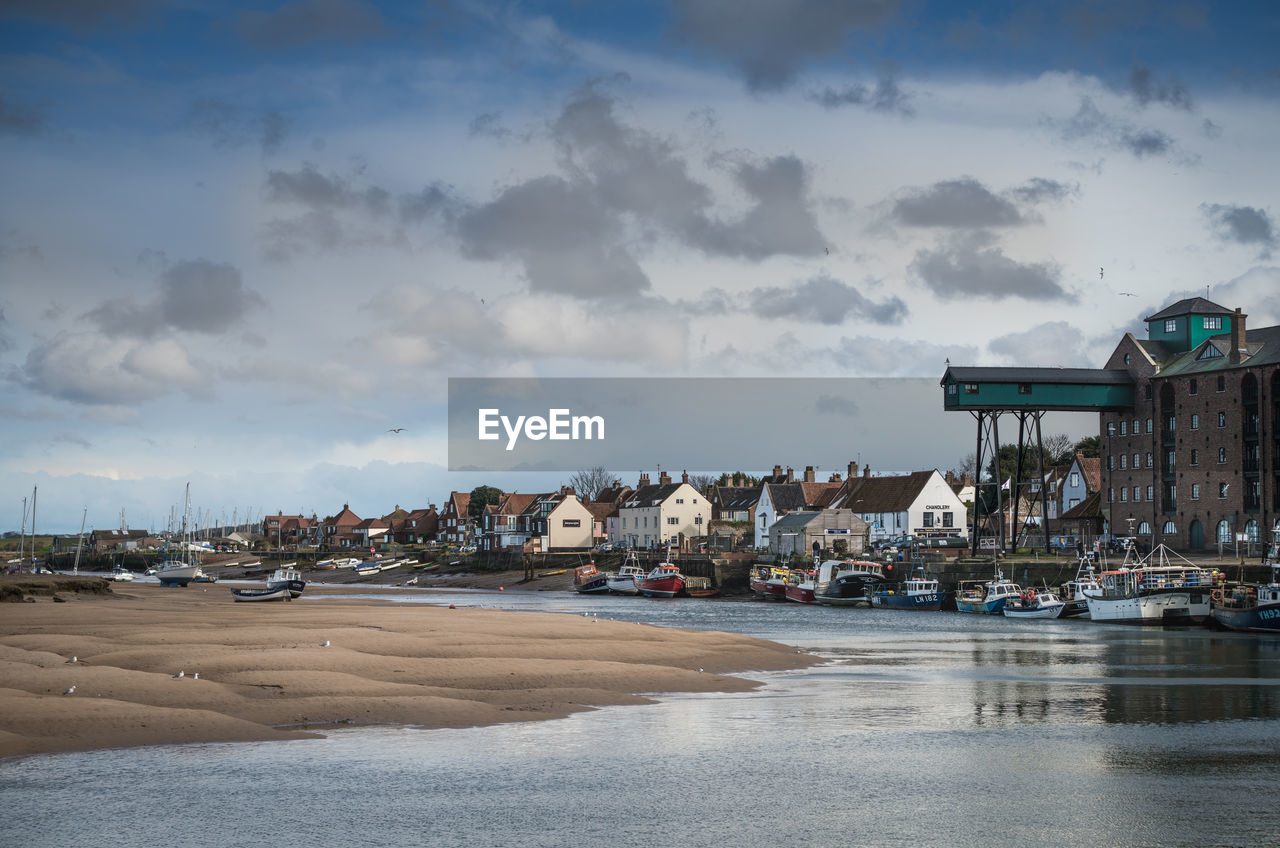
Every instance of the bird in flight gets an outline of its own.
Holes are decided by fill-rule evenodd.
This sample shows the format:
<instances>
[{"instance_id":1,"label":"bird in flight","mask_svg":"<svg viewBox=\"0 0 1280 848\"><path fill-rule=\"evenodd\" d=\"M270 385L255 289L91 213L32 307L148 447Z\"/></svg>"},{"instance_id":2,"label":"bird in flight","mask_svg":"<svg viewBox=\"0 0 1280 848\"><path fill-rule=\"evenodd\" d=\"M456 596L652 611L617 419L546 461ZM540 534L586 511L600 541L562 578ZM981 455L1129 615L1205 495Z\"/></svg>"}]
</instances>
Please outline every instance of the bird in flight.
<instances>
[{"instance_id":1,"label":"bird in flight","mask_svg":"<svg viewBox=\"0 0 1280 848\"><path fill-rule=\"evenodd\" d=\"M1119 292L1116 294L1123 296L1136 297L1136 293L1126 292Z\"/></svg>"},{"instance_id":2,"label":"bird in flight","mask_svg":"<svg viewBox=\"0 0 1280 848\"><path fill-rule=\"evenodd\" d=\"M388 430L388 432L397 433L403 432L405 428L400 427L402 428L393 428Z\"/></svg>"},{"instance_id":3,"label":"bird in flight","mask_svg":"<svg viewBox=\"0 0 1280 848\"><path fill-rule=\"evenodd\" d=\"M1101 280L1104 276L1104 268L1100 267L1099 272L1099 277Z\"/></svg>"}]
</instances>

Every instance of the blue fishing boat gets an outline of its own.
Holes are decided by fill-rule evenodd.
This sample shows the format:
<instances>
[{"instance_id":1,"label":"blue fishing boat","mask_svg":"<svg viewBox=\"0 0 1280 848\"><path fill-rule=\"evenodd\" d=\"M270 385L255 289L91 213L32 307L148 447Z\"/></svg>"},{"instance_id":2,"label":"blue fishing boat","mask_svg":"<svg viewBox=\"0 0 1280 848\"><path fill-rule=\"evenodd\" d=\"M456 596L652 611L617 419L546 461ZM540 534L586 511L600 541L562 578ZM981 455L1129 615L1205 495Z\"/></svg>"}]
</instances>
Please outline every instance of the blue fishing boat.
<instances>
[{"instance_id":1,"label":"blue fishing boat","mask_svg":"<svg viewBox=\"0 0 1280 848\"><path fill-rule=\"evenodd\" d=\"M1212 616L1221 625L1231 630L1258 633L1280 633L1280 564L1272 563L1271 583L1261 585L1243 585L1220 597L1220 590L1214 590Z\"/></svg>"},{"instance_id":2,"label":"blue fishing boat","mask_svg":"<svg viewBox=\"0 0 1280 848\"><path fill-rule=\"evenodd\" d=\"M1018 599L1024 590L1017 584L1005 578L997 570L996 579L987 582L973 581L962 582L957 590L955 603L958 611L970 613L1001 615L1009 599Z\"/></svg>"},{"instance_id":3,"label":"blue fishing boat","mask_svg":"<svg viewBox=\"0 0 1280 848\"><path fill-rule=\"evenodd\" d=\"M907 580L899 583L882 583L876 586L870 595L871 606L877 608L926 611L935 611L941 608L944 598L937 579L926 577L920 569Z\"/></svg>"}]
</instances>

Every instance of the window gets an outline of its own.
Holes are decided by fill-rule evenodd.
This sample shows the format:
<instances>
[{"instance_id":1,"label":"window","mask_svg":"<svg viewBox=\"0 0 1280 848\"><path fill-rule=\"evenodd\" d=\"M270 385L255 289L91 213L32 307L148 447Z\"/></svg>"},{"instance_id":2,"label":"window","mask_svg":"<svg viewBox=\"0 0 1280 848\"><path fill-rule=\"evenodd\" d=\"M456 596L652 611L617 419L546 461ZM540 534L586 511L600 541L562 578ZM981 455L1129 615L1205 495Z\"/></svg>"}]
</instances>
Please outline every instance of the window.
<instances>
[{"instance_id":1,"label":"window","mask_svg":"<svg viewBox=\"0 0 1280 848\"><path fill-rule=\"evenodd\" d=\"M1141 491L1140 487L1134 487L1133 492L1133 498L1134 502L1141 502Z\"/></svg>"},{"instance_id":2,"label":"window","mask_svg":"<svg viewBox=\"0 0 1280 848\"><path fill-rule=\"evenodd\" d=\"M1125 365L1131 364L1131 354L1125 353L1123 359Z\"/></svg>"},{"instance_id":3,"label":"window","mask_svg":"<svg viewBox=\"0 0 1280 848\"><path fill-rule=\"evenodd\" d=\"M1176 534L1176 524L1172 521L1166 521L1163 526L1162 531L1163 535L1172 535Z\"/></svg>"},{"instance_id":4,"label":"window","mask_svg":"<svg viewBox=\"0 0 1280 848\"><path fill-rule=\"evenodd\" d=\"M698 499L694 497L691 501L693 505L697 505L698 503Z\"/></svg>"},{"instance_id":5,"label":"window","mask_svg":"<svg viewBox=\"0 0 1280 848\"><path fill-rule=\"evenodd\" d=\"M1149 417L1146 420L1146 434L1153 434L1153 419Z\"/></svg>"},{"instance_id":6,"label":"window","mask_svg":"<svg viewBox=\"0 0 1280 848\"><path fill-rule=\"evenodd\" d=\"M1227 461L1227 452L1225 447L1220 447L1219 449L1218 464L1225 464Z\"/></svg>"},{"instance_id":7,"label":"window","mask_svg":"<svg viewBox=\"0 0 1280 848\"><path fill-rule=\"evenodd\" d=\"M948 395L957 395L957 385L953 383L948 385L947 390Z\"/></svg>"},{"instance_id":8,"label":"window","mask_svg":"<svg viewBox=\"0 0 1280 848\"><path fill-rule=\"evenodd\" d=\"M1225 378L1222 374L1217 377L1217 385L1216 392L1225 392Z\"/></svg>"},{"instance_id":9,"label":"window","mask_svg":"<svg viewBox=\"0 0 1280 848\"><path fill-rule=\"evenodd\" d=\"M1196 395L1198 392L1197 380L1193 378L1190 380L1189 389L1189 395Z\"/></svg>"},{"instance_id":10,"label":"window","mask_svg":"<svg viewBox=\"0 0 1280 848\"><path fill-rule=\"evenodd\" d=\"M1147 468L1153 468L1153 456L1152 452L1146 452L1146 460L1145 464Z\"/></svg>"},{"instance_id":11,"label":"window","mask_svg":"<svg viewBox=\"0 0 1280 848\"><path fill-rule=\"evenodd\" d=\"M1115 435L1115 422L1107 422L1107 434L1109 437Z\"/></svg>"},{"instance_id":12,"label":"window","mask_svg":"<svg viewBox=\"0 0 1280 848\"><path fill-rule=\"evenodd\" d=\"M1128 458L1126 454L1120 454L1120 470L1127 470L1127 460Z\"/></svg>"},{"instance_id":13,"label":"window","mask_svg":"<svg viewBox=\"0 0 1280 848\"><path fill-rule=\"evenodd\" d=\"M1127 421L1120 421L1120 429L1119 433L1122 437L1128 435L1127 430Z\"/></svg>"},{"instance_id":14,"label":"window","mask_svg":"<svg viewBox=\"0 0 1280 848\"><path fill-rule=\"evenodd\" d=\"M1194 483L1191 486L1191 492L1190 496L1192 500L1199 500L1200 494L1200 484Z\"/></svg>"},{"instance_id":15,"label":"window","mask_svg":"<svg viewBox=\"0 0 1280 848\"><path fill-rule=\"evenodd\" d=\"M1218 496L1220 499L1224 499L1228 496L1229 484L1227 483L1219 483L1218 492Z\"/></svg>"},{"instance_id":16,"label":"window","mask_svg":"<svg viewBox=\"0 0 1280 848\"><path fill-rule=\"evenodd\" d=\"M667 518L667 525L678 525L679 521L678 517L672 516Z\"/></svg>"},{"instance_id":17,"label":"window","mask_svg":"<svg viewBox=\"0 0 1280 848\"><path fill-rule=\"evenodd\" d=\"M1218 542L1225 543L1232 542L1230 526L1229 522L1225 518L1218 523L1216 537Z\"/></svg>"},{"instance_id":18,"label":"window","mask_svg":"<svg viewBox=\"0 0 1280 848\"><path fill-rule=\"evenodd\" d=\"M1153 486L1146 486L1146 501L1153 501Z\"/></svg>"},{"instance_id":19,"label":"window","mask_svg":"<svg viewBox=\"0 0 1280 848\"><path fill-rule=\"evenodd\" d=\"M1141 455L1135 452L1133 455L1132 466L1135 470L1141 467Z\"/></svg>"},{"instance_id":20,"label":"window","mask_svg":"<svg viewBox=\"0 0 1280 848\"><path fill-rule=\"evenodd\" d=\"M1198 430L1199 426L1198 414L1192 414L1190 424L1190 428L1193 430Z\"/></svg>"},{"instance_id":21,"label":"window","mask_svg":"<svg viewBox=\"0 0 1280 848\"><path fill-rule=\"evenodd\" d=\"M1203 319L1203 329L1208 330L1220 330L1222 327L1222 321L1221 316L1205 316Z\"/></svg>"},{"instance_id":22,"label":"window","mask_svg":"<svg viewBox=\"0 0 1280 848\"><path fill-rule=\"evenodd\" d=\"M934 514L928 511L923 513L923 525L925 528L929 528L933 527L934 519Z\"/></svg>"},{"instance_id":23,"label":"window","mask_svg":"<svg viewBox=\"0 0 1280 848\"><path fill-rule=\"evenodd\" d=\"M703 522L703 517L700 513L694 517L694 524L700 526Z\"/></svg>"},{"instance_id":24,"label":"window","mask_svg":"<svg viewBox=\"0 0 1280 848\"><path fill-rule=\"evenodd\" d=\"M1219 412L1218 417L1218 428L1225 428L1226 424L1226 412Z\"/></svg>"},{"instance_id":25,"label":"window","mask_svg":"<svg viewBox=\"0 0 1280 848\"><path fill-rule=\"evenodd\" d=\"M1198 360L1205 360L1217 358L1221 358L1224 354L1212 343L1208 343L1197 357Z\"/></svg>"},{"instance_id":26,"label":"window","mask_svg":"<svg viewBox=\"0 0 1280 848\"><path fill-rule=\"evenodd\" d=\"M1139 435L1140 431L1140 422L1137 418L1133 420L1132 431L1133 435Z\"/></svg>"},{"instance_id":27,"label":"window","mask_svg":"<svg viewBox=\"0 0 1280 848\"><path fill-rule=\"evenodd\" d=\"M1177 323L1176 319L1167 319L1165 322L1164 329L1166 333L1171 333L1176 332L1177 328Z\"/></svg>"},{"instance_id":28,"label":"window","mask_svg":"<svg viewBox=\"0 0 1280 848\"><path fill-rule=\"evenodd\" d=\"M1109 487L1108 492L1108 502L1114 502L1114 489Z\"/></svg>"},{"instance_id":29,"label":"window","mask_svg":"<svg viewBox=\"0 0 1280 848\"><path fill-rule=\"evenodd\" d=\"M1149 535L1151 531L1149 522L1143 521L1139 526L1138 533L1141 535Z\"/></svg>"},{"instance_id":30,"label":"window","mask_svg":"<svg viewBox=\"0 0 1280 848\"><path fill-rule=\"evenodd\" d=\"M684 504L684 499L682 498L677 498L676 501L677 504Z\"/></svg>"},{"instance_id":31,"label":"window","mask_svg":"<svg viewBox=\"0 0 1280 848\"><path fill-rule=\"evenodd\" d=\"M948 528L954 527L954 513L950 512L944 512L942 515L942 526Z\"/></svg>"},{"instance_id":32,"label":"window","mask_svg":"<svg viewBox=\"0 0 1280 848\"><path fill-rule=\"evenodd\" d=\"M1031 388L1031 384L1027 383L1018 383L1018 395L1030 395L1032 390Z\"/></svg>"},{"instance_id":33,"label":"window","mask_svg":"<svg viewBox=\"0 0 1280 848\"><path fill-rule=\"evenodd\" d=\"M978 393L978 384L974 383L968 383L964 384L964 393L970 395Z\"/></svg>"},{"instance_id":34,"label":"window","mask_svg":"<svg viewBox=\"0 0 1280 848\"><path fill-rule=\"evenodd\" d=\"M1107 468L1109 471L1114 470L1114 457L1109 455L1107 458Z\"/></svg>"},{"instance_id":35,"label":"window","mask_svg":"<svg viewBox=\"0 0 1280 848\"><path fill-rule=\"evenodd\" d=\"M1120 501L1123 503L1128 501L1128 490L1126 487L1122 487L1120 491Z\"/></svg>"},{"instance_id":36,"label":"window","mask_svg":"<svg viewBox=\"0 0 1280 848\"><path fill-rule=\"evenodd\" d=\"M1255 543L1259 541L1259 528L1257 520L1251 520L1246 523L1244 532L1248 541Z\"/></svg>"},{"instance_id":37,"label":"window","mask_svg":"<svg viewBox=\"0 0 1280 848\"><path fill-rule=\"evenodd\" d=\"M1190 465L1194 466L1198 465L1198 450L1192 449L1190 452Z\"/></svg>"},{"instance_id":38,"label":"window","mask_svg":"<svg viewBox=\"0 0 1280 848\"><path fill-rule=\"evenodd\" d=\"M1069 485L1073 488L1078 488L1080 484L1080 477L1079 472L1072 472L1070 475L1070 481Z\"/></svg>"}]
</instances>

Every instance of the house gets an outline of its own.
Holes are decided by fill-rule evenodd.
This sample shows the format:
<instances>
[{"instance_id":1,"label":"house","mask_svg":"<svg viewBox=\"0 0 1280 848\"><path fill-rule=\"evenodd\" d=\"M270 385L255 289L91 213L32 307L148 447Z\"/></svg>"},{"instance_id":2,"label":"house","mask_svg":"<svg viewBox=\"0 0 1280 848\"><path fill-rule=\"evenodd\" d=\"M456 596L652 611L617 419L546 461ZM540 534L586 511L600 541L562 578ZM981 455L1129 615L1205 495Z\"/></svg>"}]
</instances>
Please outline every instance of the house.
<instances>
[{"instance_id":1,"label":"house","mask_svg":"<svg viewBox=\"0 0 1280 848\"><path fill-rule=\"evenodd\" d=\"M869 545L870 528L867 522L856 516L849 509L825 509L813 511L796 511L783 516L776 521L770 531L770 553L784 556L812 554L816 542L819 550L828 550L844 555L860 555Z\"/></svg>"},{"instance_id":2,"label":"house","mask_svg":"<svg viewBox=\"0 0 1280 848\"><path fill-rule=\"evenodd\" d=\"M1071 462L1065 468L1058 490L1059 513L1065 520L1065 513L1082 503L1089 495L1099 490L1101 477L1101 457L1085 457L1082 452L1077 451Z\"/></svg>"},{"instance_id":3,"label":"house","mask_svg":"<svg viewBox=\"0 0 1280 848\"><path fill-rule=\"evenodd\" d=\"M300 515L285 515L279 511L276 516L268 515L264 517L261 527L262 536L270 542L277 544L302 544L319 542L319 522L314 514L310 518Z\"/></svg>"},{"instance_id":4,"label":"house","mask_svg":"<svg viewBox=\"0 0 1280 848\"><path fill-rule=\"evenodd\" d=\"M390 528L389 523L379 518L369 518L361 521L352 529L353 545L357 547L374 547L387 541Z\"/></svg>"},{"instance_id":5,"label":"house","mask_svg":"<svg viewBox=\"0 0 1280 848\"><path fill-rule=\"evenodd\" d=\"M361 523L360 517L351 511L348 504L344 504L342 511L335 516L327 517L322 523L321 537L325 547L336 547L345 548L354 547L356 540L355 527Z\"/></svg>"},{"instance_id":6,"label":"house","mask_svg":"<svg viewBox=\"0 0 1280 848\"><path fill-rule=\"evenodd\" d=\"M872 477L868 466L862 476L851 476L833 500L832 505L850 510L871 525L871 540L902 535L923 536L968 536L967 509L954 490L937 470L917 471L907 475Z\"/></svg>"},{"instance_id":7,"label":"house","mask_svg":"<svg viewBox=\"0 0 1280 848\"><path fill-rule=\"evenodd\" d=\"M593 517L592 534L594 540L604 540L609 538L607 527L609 517L618 515L618 508L608 503L603 503L596 501L591 501L583 504Z\"/></svg>"},{"instance_id":8,"label":"house","mask_svg":"<svg viewBox=\"0 0 1280 848\"><path fill-rule=\"evenodd\" d=\"M105 553L120 550L133 550L145 546L150 534L145 530L134 530L106 529L91 531L86 542L87 549L94 553Z\"/></svg>"},{"instance_id":9,"label":"house","mask_svg":"<svg viewBox=\"0 0 1280 848\"><path fill-rule=\"evenodd\" d=\"M755 545L758 549L771 548L770 528L781 516L791 512L821 508L830 505L832 499L842 487L842 482L836 474L827 482L817 482L814 466L807 466L802 482L767 482L763 484L754 515ZM775 465L775 474L768 476L767 480L778 478L779 467ZM784 479L793 480L793 473L789 468ZM851 462L851 469L855 467Z\"/></svg>"},{"instance_id":10,"label":"house","mask_svg":"<svg viewBox=\"0 0 1280 848\"><path fill-rule=\"evenodd\" d=\"M762 486L746 487L716 486L711 489L708 499L712 510L710 535L715 537L715 547L722 549L732 549L744 544L753 546L756 510L763 490Z\"/></svg>"},{"instance_id":11,"label":"house","mask_svg":"<svg viewBox=\"0 0 1280 848\"><path fill-rule=\"evenodd\" d=\"M681 483L674 483L666 472L659 472L658 484L651 484L649 474L642 473L636 488L619 509L617 536L610 536L611 541L622 541L634 548L651 548L680 543L685 539L704 536L708 533L711 510L706 498L688 483L688 473L683 474Z\"/></svg>"},{"instance_id":12,"label":"house","mask_svg":"<svg viewBox=\"0 0 1280 848\"><path fill-rule=\"evenodd\" d=\"M419 545L434 541L437 533L439 518L434 504L430 504L428 508L407 511L403 516L389 521L391 527L389 540L400 544Z\"/></svg>"},{"instance_id":13,"label":"house","mask_svg":"<svg viewBox=\"0 0 1280 848\"><path fill-rule=\"evenodd\" d=\"M594 530L595 518L592 512L579 501L572 487L563 487L559 492L550 494L536 503L537 515L530 523L531 536L541 538L540 550L546 552L590 549L594 544Z\"/></svg>"},{"instance_id":14,"label":"house","mask_svg":"<svg viewBox=\"0 0 1280 848\"><path fill-rule=\"evenodd\" d=\"M439 533L446 544L464 545L469 543L477 526L476 520L469 515L470 493L452 491L440 516L440 529Z\"/></svg>"},{"instance_id":15,"label":"house","mask_svg":"<svg viewBox=\"0 0 1280 848\"><path fill-rule=\"evenodd\" d=\"M479 550L495 551L500 550L520 550L530 537L529 520L523 517L525 512L534 501L545 496L536 494L507 493L502 496L497 504L487 505L478 522L476 543Z\"/></svg>"}]
</instances>

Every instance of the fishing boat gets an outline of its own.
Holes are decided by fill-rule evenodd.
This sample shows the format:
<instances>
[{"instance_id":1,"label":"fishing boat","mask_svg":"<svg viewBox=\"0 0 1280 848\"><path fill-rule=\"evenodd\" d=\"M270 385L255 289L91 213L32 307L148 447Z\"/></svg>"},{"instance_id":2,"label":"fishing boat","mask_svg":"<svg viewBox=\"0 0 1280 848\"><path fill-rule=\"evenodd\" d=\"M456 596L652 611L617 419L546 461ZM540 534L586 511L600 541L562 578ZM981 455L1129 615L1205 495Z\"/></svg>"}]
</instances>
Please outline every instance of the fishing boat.
<instances>
[{"instance_id":1,"label":"fishing boat","mask_svg":"<svg viewBox=\"0 0 1280 848\"><path fill-rule=\"evenodd\" d=\"M381 564L377 562L361 562L353 567L356 574L360 576L370 576L381 572Z\"/></svg>"},{"instance_id":2,"label":"fishing boat","mask_svg":"<svg viewBox=\"0 0 1280 848\"><path fill-rule=\"evenodd\" d=\"M1136 567L1105 571L1099 576L1100 590L1085 592L1091 620L1096 622L1144 625L1171 625L1201 623L1210 618L1213 587L1212 573L1193 564L1161 543L1145 558L1136 562Z\"/></svg>"},{"instance_id":3,"label":"fishing boat","mask_svg":"<svg viewBox=\"0 0 1280 848\"><path fill-rule=\"evenodd\" d=\"M580 593L602 593L608 591L608 574L599 571L593 561L575 568L573 579L573 589Z\"/></svg>"},{"instance_id":4,"label":"fishing boat","mask_svg":"<svg viewBox=\"0 0 1280 848\"><path fill-rule=\"evenodd\" d=\"M307 585L300 571L292 565L287 565L277 569L267 581L267 589L287 588L292 598L296 598L300 596Z\"/></svg>"},{"instance_id":5,"label":"fishing boat","mask_svg":"<svg viewBox=\"0 0 1280 848\"><path fill-rule=\"evenodd\" d=\"M290 601L292 596L289 590L285 585L277 588L257 588L231 589L234 601Z\"/></svg>"},{"instance_id":6,"label":"fishing boat","mask_svg":"<svg viewBox=\"0 0 1280 848\"><path fill-rule=\"evenodd\" d=\"M753 568L749 584L752 591L760 598L772 601L785 600L786 578L791 569L762 564Z\"/></svg>"},{"instance_id":7,"label":"fishing boat","mask_svg":"<svg viewBox=\"0 0 1280 848\"><path fill-rule=\"evenodd\" d=\"M956 592L955 602L958 611L970 613L1000 615L1009 599L1016 598L1024 591L1018 584L1004 578L1001 572L997 570L995 579L990 581L962 581Z\"/></svg>"},{"instance_id":8,"label":"fishing boat","mask_svg":"<svg viewBox=\"0 0 1280 848\"><path fill-rule=\"evenodd\" d=\"M869 593L885 579L884 565L876 562L856 560L828 560L819 565L814 595L819 604L845 606L868 603Z\"/></svg>"},{"instance_id":9,"label":"fishing boat","mask_svg":"<svg viewBox=\"0 0 1280 848\"><path fill-rule=\"evenodd\" d=\"M123 565L117 565L113 571L110 579L115 582L132 582L136 576L132 572L124 568Z\"/></svg>"},{"instance_id":10,"label":"fishing boat","mask_svg":"<svg viewBox=\"0 0 1280 848\"><path fill-rule=\"evenodd\" d=\"M683 593L686 585L686 579L675 564L667 561L659 564L646 575L635 579L636 587L640 594L649 597L671 598ZM668 561L670 557L670 548L668 548Z\"/></svg>"},{"instance_id":11,"label":"fishing boat","mask_svg":"<svg viewBox=\"0 0 1280 848\"><path fill-rule=\"evenodd\" d=\"M1007 600L1002 611L1004 617L1024 619L1052 619L1061 617L1066 606L1065 602L1049 590L1024 591L1017 597Z\"/></svg>"},{"instance_id":12,"label":"fishing boat","mask_svg":"<svg viewBox=\"0 0 1280 848\"><path fill-rule=\"evenodd\" d=\"M786 600L809 604L816 604L815 591L816 584L814 571L810 569L798 569L792 571L787 579L784 591Z\"/></svg>"},{"instance_id":13,"label":"fishing boat","mask_svg":"<svg viewBox=\"0 0 1280 848\"><path fill-rule=\"evenodd\" d=\"M871 605L876 608L929 611L936 611L940 609L944 599L944 593L940 588L938 579L926 577L923 570L917 570L908 580L897 583L880 583L873 589L870 597Z\"/></svg>"},{"instance_id":14,"label":"fishing boat","mask_svg":"<svg viewBox=\"0 0 1280 848\"><path fill-rule=\"evenodd\" d=\"M156 571L156 576L161 585L186 587L193 579L204 575L199 562L195 559L189 537L190 487L189 482L186 487L185 504L182 525L182 539L179 558L163 560Z\"/></svg>"},{"instance_id":15,"label":"fishing boat","mask_svg":"<svg viewBox=\"0 0 1280 848\"><path fill-rule=\"evenodd\" d=\"M1224 595L1215 589L1212 616L1219 624L1231 630L1256 633L1280 633L1280 564L1271 563L1271 582L1267 584L1240 586Z\"/></svg>"},{"instance_id":16,"label":"fishing boat","mask_svg":"<svg viewBox=\"0 0 1280 848\"><path fill-rule=\"evenodd\" d=\"M1064 618L1075 617L1089 618L1089 612L1085 596L1086 592L1098 593L1101 589L1094 566L1095 562L1086 555L1081 557L1078 563L1077 573L1074 579L1063 583L1060 589L1060 596L1065 605L1060 617Z\"/></svg>"},{"instance_id":17,"label":"fishing boat","mask_svg":"<svg viewBox=\"0 0 1280 848\"><path fill-rule=\"evenodd\" d=\"M636 580L645 576L645 571L638 563L634 551L629 551L626 560L616 573L608 575L607 584L609 591L617 594L632 595L639 594L636 585Z\"/></svg>"}]
</instances>

